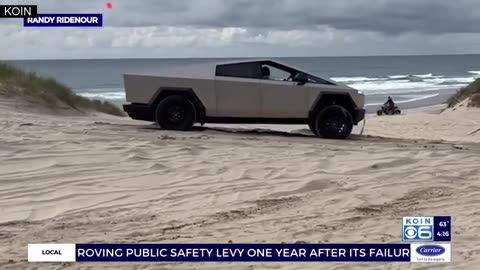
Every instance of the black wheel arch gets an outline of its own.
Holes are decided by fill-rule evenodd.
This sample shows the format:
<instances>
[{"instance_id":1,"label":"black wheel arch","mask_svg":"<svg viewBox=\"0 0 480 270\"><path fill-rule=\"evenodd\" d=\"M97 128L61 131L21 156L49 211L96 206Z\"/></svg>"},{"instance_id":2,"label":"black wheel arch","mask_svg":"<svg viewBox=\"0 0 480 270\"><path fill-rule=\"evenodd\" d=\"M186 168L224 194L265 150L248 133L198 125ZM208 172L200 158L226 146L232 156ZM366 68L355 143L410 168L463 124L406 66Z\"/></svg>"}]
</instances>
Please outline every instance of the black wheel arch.
<instances>
[{"instance_id":1,"label":"black wheel arch","mask_svg":"<svg viewBox=\"0 0 480 270\"><path fill-rule=\"evenodd\" d=\"M357 107L351 96L347 93L323 92L321 92L317 97L311 108L309 112L309 119L314 119L321 110L331 105L336 105L340 106L344 108L353 116L355 116L360 108Z\"/></svg>"},{"instance_id":2,"label":"black wheel arch","mask_svg":"<svg viewBox=\"0 0 480 270\"><path fill-rule=\"evenodd\" d=\"M149 103L150 113L153 120L155 117L155 110L158 105L160 101L169 96L175 95L187 97L195 106L197 112L197 116L195 122L199 123L204 124L206 119L206 111L205 107L199 98L195 93L192 88L167 87L162 87L157 90Z\"/></svg>"}]
</instances>

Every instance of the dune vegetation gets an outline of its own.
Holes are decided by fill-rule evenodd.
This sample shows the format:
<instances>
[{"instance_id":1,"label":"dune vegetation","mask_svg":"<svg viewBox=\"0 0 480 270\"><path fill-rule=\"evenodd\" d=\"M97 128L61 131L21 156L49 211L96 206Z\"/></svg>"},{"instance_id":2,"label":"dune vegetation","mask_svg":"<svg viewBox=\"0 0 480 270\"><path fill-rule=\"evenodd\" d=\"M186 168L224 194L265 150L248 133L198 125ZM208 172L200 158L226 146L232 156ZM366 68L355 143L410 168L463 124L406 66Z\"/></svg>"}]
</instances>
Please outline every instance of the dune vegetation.
<instances>
[{"instance_id":1,"label":"dune vegetation","mask_svg":"<svg viewBox=\"0 0 480 270\"><path fill-rule=\"evenodd\" d=\"M38 104L43 104L48 107L55 108L61 106L67 106L78 111L95 111L118 116L125 116L120 108L107 101L93 100L75 94L71 89L52 78L46 78L38 75L32 72L26 72L8 64L0 62L0 94L7 96L13 96L24 97L29 100L33 100Z\"/></svg>"},{"instance_id":2,"label":"dune vegetation","mask_svg":"<svg viewBox=\"0 0 480 270\"><path fill-rule=\"evenodd\" d=\"M461 89L455 94L449 98L448 103L448 107L452 107L463 101L468 99L470 100L468 106L475 107L480 107L480 78L478 79L477 79L469 85Z\"/></svg>"}]
</instances>

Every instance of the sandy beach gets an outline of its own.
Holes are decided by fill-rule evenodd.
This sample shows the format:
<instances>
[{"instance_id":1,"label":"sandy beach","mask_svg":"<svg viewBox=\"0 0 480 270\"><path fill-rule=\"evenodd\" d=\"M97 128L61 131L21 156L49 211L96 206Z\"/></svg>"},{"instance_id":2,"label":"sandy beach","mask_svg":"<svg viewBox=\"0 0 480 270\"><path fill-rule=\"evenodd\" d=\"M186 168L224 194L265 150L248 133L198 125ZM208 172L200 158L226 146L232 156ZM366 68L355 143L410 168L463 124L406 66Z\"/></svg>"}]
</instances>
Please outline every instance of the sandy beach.
<instances>
[{"instance_id":1,"label":"sandy beach","mask_svg":"<svg viewBox=\"0 0 480 270\"><path fill-rule=\"evenodd\" d=\"M357 127L351 139L343 141L317 139L303 126L209 126L186 133L157 130L154 124L100 114L83 115L70 111L62 112L63 116L35 108L25 109L22 104L0 96L0 255L0 269L226 269L403 269L433 270L446 269L478 269L480 261L480 131L480 110L460 106L452 110L411 111L399 116L368 116L363 134L359 135L362 126ZM372 263L233 263L171 264L27 263L27 243L236 243L278 243L282 242L333 243L401 243L401 218L408 215L430 216L437 215L452 215L452 264Z\"/></svg>"}]
</instances>

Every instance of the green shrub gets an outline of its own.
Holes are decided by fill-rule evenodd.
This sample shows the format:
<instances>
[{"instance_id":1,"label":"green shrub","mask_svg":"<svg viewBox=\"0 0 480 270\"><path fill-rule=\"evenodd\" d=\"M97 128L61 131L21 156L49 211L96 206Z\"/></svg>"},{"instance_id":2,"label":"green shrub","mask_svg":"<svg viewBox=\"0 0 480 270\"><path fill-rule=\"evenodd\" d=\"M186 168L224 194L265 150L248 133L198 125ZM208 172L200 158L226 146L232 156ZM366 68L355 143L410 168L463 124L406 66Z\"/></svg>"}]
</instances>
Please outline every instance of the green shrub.
<instances>
[{"instance_id":1,"label":"green shrub","mask_svg":"<svg viewBox=\"0 0 480 270\"><path fill-rule=\"evenodd\" d=\"M449 98L447 102L449 107L452 107L461 102L467 99L470 99L470 104L469 102L468 106L476 107L480 107L480 78L478 79L477 79L469 85L459 90L459 91Z\"/></svg>"},{"instance_id":2,"label":"green shrub","mask_svg":"<svg viewBox=\"0 0 480 270\"><path fill-rule=\"evenodd\" d=\"M39 76L35 73L23 71L5 63L0 63L0 84L2 84L2 93L9 95L14 95L32 97L37 98L41 101L50 106L55 106L62 103L76 110L92 110L108 114L119 116L124 116L124 114L120 108L109 102L105 101L93 100L77 95L69 88L52 78L47 78Z\"/></svg>"}]
</instances>

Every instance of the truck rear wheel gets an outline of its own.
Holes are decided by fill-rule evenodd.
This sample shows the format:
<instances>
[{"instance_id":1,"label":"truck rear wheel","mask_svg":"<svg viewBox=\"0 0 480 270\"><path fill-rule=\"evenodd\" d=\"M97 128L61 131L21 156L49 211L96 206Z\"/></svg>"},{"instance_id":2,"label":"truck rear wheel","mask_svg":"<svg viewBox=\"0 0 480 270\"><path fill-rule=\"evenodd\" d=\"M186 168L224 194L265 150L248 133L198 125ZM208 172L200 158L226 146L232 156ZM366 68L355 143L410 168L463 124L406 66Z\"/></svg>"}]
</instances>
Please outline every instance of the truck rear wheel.
<instances>
[{"instance_id":1,"label":"truck rear wheel","mask_svg":"<svg viewBox=\"0 0 480 270\"><path fill-rule=\"evenodd\" d=\"M344 108L340 106L336 105L330 105L319 112L316 118L316 133L319 136L330 139L344 139L348 137L351 133L353 128L353 122L351 114Z\"/></svg>"},{"instance_id":2,"label":"truck rear wheel","mask_svg":"<svg viewBox=\"0 0 480 270\"><path fill-rule=\"evenodd\" d=\"M195 107L191 101L187 98L183 96L173 95L167 97L160 101L156 109L155 115L157 123L159 124L161 128L168 130L184 131L191 130L195 122L196 116L196 111Z\"/></svg>"}]
</instances>

